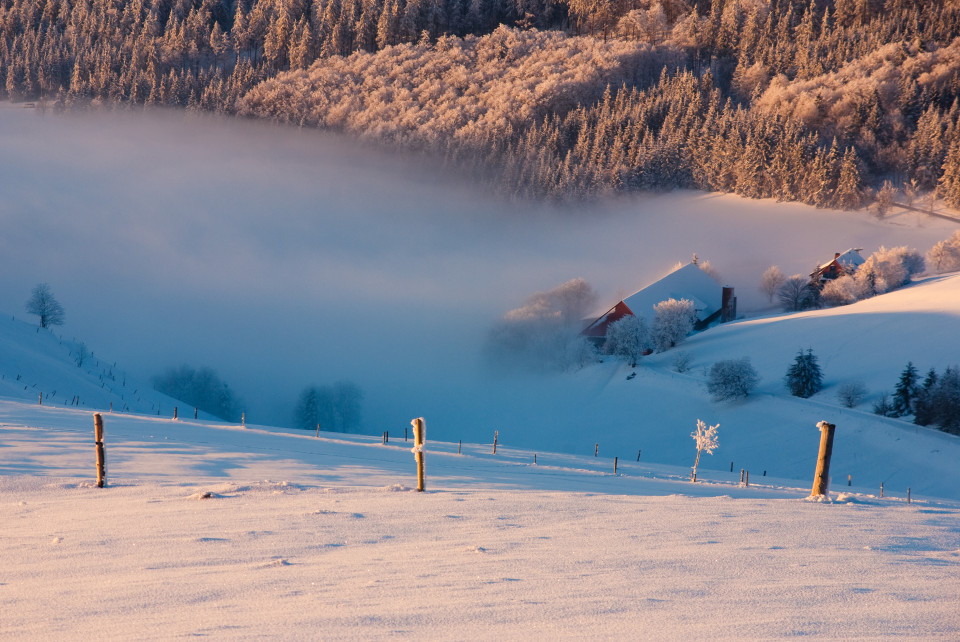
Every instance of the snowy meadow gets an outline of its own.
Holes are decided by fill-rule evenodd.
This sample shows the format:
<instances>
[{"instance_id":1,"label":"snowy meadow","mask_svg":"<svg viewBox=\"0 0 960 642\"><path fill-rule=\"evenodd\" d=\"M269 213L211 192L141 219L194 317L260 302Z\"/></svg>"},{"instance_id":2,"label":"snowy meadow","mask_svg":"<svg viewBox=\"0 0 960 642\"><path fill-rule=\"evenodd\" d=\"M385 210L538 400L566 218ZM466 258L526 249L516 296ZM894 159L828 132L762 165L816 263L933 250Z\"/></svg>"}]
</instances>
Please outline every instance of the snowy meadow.
<instances>
[{"instance_id":1,"label":"snowy meadow","mask_svg":"<svg viewBox=\"0 0 960 642\"><path fill-rule=\"evenodd\" d=\"M169 639L197 636L237 639L375 639L415 637L429 639L769 639L782 637L952 639L960 632L955 575L960 561L960 505L955 501L879 497L856 487L833 495L829 503L805 500L810 489L767 478L742 487L733 475L706 473L696 485L683 480L685 469L624 463L616 476L589 457L542 453L534 466L530 452L503 448L494 457L487 446L429 442L427 452L427 492L417 494L410 445L397 438L386 445L364 437L310 436L267 429L105 414L108 473L107 488L97 488L91 476L93 456L90 413L3 401L0 405L0 517L5 525L0 547L0 602L4 639Z\"/></svg>"}]
</instances>

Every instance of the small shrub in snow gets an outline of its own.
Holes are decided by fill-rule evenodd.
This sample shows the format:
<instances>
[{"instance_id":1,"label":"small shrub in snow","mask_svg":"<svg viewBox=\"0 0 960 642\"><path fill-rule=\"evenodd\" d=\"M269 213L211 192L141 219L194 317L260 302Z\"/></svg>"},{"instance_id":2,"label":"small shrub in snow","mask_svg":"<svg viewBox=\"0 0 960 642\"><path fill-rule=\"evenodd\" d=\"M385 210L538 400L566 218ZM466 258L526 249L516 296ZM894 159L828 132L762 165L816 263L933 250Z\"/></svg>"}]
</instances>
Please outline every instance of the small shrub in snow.
<instances>
[{"instance_id":1,"label":"small shrub in snow","mask_svg":"<svg viewBox=\"0 0 960 642\"><path fill-rule=\"evenodd\" d=\"M883 416L890 416L892 412L892 406L887 392L882 392L878 400L873 404L873 412L878 415Z\"/></svg>"},{"instance_id":2,"label":"small shrub in snow","mask_svg":"<svg viewBox=\"0 0 960 642\"><path fill-rule=\"evenodd\" d=\"M684 351L677 351L675 355L673 364L676 372L683 373L689 369L690 365L690 357L688 353Z\"/></svg>"},{"instance_id":3,"label":"small shrub in snow","mask_svg":"<svg viewBox=\"0 0 960 642\"><path fill-rule=\"evenodd\" d=\"M659 303L654 306L655 317L652 325L651 334L652 341L657 351L661 352L675 346L684 340L692 332L696 316L696 310L692 301L685 299L677 300L672 298Z\"/></svg>"},{"instance_id":4,"label":"small shrub in snow","mask_svg":"<svg viewBox=\"0 0 960 642\"><path fill-rule=\"evenodd\" d=\"M709 372L707 383L707 390L716 401L746 398L756 387L759 380L759 376L751 364L749 358L724 360L714 363Z\"/></svg>"},{"instance_id":5,"label":"small shrub in snow","mask_svg":"<svg viewBox=\"0 0 960 642\"><path fill-rule=\"evenodd\" d=\"M857 381L844 384L839 387L837 391L837 397L843 406L850 408L856 407L863 399L867 395L867 390L865 386L862 382Z\"/></svg>"},{"instance_id":6,"label":"small shrub in snow","mask_svg":"<svg viewBox=\"0 0 960 642\"><path fill-rule=\"evenodd\" d=\"M692 470L691 481L696 482L696 476L701 453L705 451L710 455L718 446L718 437L717 432L719 424L708 427L703 421L698 419L697 424L696 431L690 434L696 442L697 452L695 462Z\"/></svg>"},{"instance_id":7,"label":"small shrub in snow","mask_svg":"<svg viewBox=\"0 0 960 642\"><path fill-rule=\"evenodd\" d=\"M785 378L786 384L792 395L804 398L808 398L822 389L822 374L816 356L812 353L812 349L808 349L806 353L799 351L793 364L789 367Z\"/></svg>"}]
</instances>

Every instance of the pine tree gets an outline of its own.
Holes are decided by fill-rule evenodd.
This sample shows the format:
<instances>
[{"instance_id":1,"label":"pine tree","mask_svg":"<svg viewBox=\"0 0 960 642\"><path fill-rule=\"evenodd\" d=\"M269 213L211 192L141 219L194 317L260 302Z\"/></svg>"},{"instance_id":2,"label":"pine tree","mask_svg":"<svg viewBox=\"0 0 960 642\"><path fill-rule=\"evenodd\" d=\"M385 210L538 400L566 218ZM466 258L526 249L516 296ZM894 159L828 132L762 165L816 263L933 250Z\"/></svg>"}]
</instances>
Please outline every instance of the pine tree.
<instances>
[{"instance_id":1,"label":"pine tree","mask_svg":"<svg viewBox=\"0 0 960 642\"><path fill-rule=\"evenodd\" d=\"M911 414L914 410L914 405L919 389L919 380L918 373L912 362L908 362L900 377L893 396L893 416L899 417L905 415Z\"/></svg>"},{"instance_id":2,"label":"pine tree","mask_svg":"<svg viewBox=\"0 0 960 642\"><path fill-rule=\"evenodd\" d=\"M914 423L918 425L928 425L934 421L934 407L933 398L938 379L936 372L932 367L928 372L920 389L918 392L914 401Z\"/></svg>"},{"instance_id":3,"label":"pine tree","mask_svg":"<svg viewBox=\"0 0 960 642\"><path fill-rule=\"evenodd\" d=\"M836 190L834 193L832 205L838 209L849 210L859 208L863 201L863 195L856 151L853 147L848 147L843 156L840 167L839 177Z\"/></svg>"},{"instance_id":4,"label":"pine tree","mask_svg":"<svg viewBox=\"0 0 960 642\"><path fill-rule=\"evenodd\" d=\"M792 395L807 399L822 389L822 374L816 356L812 353L812 349L808 349L806 353L799 351L794 362L789 368L786 375L786 384Z\"/></svg>"}]
</instances>

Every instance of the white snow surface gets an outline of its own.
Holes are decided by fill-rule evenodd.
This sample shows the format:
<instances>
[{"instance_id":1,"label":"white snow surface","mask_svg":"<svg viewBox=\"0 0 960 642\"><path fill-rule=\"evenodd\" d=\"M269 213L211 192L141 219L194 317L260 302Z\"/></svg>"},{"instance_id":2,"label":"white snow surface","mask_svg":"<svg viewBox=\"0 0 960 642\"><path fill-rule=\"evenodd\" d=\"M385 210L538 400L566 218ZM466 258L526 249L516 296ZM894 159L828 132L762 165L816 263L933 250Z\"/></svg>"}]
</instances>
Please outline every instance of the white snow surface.
<instances>
[{"instance_id":1,"label":"white snow surface","mask_svg":"<svg viewBox=\"0 0 960 642\"><path fill-rule=\"evenodd\" d=\"M387 446L372 438L288 433L271 429L108 413L104 417L108 486L95 487L92 418L90 412L0 400L0 607L3 639L177 639L201 635L221 639L769 639L782 637L952 639L960 632L957 573L960 568L960 503L949 500L882 498L855 486L825 502L808 501L809 489L779 479L751 477L749 488L738 485L738 474L704 471L701 484L682 481L686 470L621 461L615 476L609 459L542 453L499 448L495 457L488 445L430 444L426 454L427 492L417 494L415 467L403 439L393 434Z\"/></svg>"}]
</instances>

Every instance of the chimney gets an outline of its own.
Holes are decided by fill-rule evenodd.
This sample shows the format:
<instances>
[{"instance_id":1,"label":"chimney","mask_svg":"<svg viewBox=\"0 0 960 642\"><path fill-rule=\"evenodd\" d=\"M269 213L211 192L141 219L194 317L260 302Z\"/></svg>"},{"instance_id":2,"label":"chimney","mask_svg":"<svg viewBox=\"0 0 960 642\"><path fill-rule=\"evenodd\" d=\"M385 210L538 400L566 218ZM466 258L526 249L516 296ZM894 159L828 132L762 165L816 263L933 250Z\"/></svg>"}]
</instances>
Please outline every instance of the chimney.
<instances>
[{"instance_id":1,"label":"chimney","mask_svg":"<svg viewBox=\"0 0 960 642\"><path fill-rule=\"evenodd\" d=\"M837 252L835 254L835 259L838 259L841 255L841 253Z\"/></svg>"}]
</instances>

